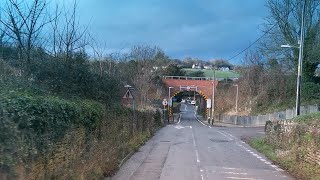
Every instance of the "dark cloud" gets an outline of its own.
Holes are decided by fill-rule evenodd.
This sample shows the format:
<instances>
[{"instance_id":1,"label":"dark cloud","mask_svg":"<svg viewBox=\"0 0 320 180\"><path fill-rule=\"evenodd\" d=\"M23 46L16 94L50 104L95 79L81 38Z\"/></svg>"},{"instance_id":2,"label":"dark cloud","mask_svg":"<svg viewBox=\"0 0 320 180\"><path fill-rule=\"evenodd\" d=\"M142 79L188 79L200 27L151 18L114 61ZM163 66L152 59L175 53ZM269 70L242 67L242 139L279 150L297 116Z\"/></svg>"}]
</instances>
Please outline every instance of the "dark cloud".
<instances>
[{"instance_id":1,"label":"dark cloud","mask_svg":"<svg viewBox=\"0 0 320 180\"><path fill-rule=\"evenodd\" d=\"M79 13L81 17L81 22L85 24L89 24L89 28L96 37L107 44L107 48L113 50L130 48L132 45L145 43L158 46L165 50L169 55L175 58L182 58L188 56L200 58L205 60L215 58L229 58L243 49L256 39L261 33L258 27L264 22L263 20L267 15L267 11L264 5L265 1L257 0L198 0L119 0L115 1L107 0L92 0L88 1L82 0L79 4Z\"/></svg>"}]
</instances>

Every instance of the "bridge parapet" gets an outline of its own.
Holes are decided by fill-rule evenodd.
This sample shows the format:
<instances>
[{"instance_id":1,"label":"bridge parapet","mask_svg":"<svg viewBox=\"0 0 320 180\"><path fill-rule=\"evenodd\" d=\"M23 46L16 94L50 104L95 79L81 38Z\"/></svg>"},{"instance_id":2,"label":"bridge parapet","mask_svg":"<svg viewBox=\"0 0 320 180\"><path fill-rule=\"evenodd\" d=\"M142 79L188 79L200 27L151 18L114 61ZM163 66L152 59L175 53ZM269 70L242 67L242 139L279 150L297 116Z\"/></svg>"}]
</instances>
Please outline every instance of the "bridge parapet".
<instances>
[{"instance_id":1,"label":"bridge parapet","mask_svg":"<svg viewBox=\"0 0 320 180\"><path fill-rule=\"evenodd\" d=\"M163 76L163 79L172 79L187 80L213 80L213 78L209 77L195 77L181 76Z\"/></svg>"},{"instance_id":2,"label":"bridge parapet","mask_svg":"<svg viewBox=\"0 0 320 180\"><path fill-rule=\"evenodd\" d=\"M196 91L208 98L212 97L213 89L213 81L215 86L215 88L218 84L218 82L216 79L214 82L211 78L203 77L196 77L176 76L164 76L163 79L163 81L166 87L173 87L173 91L172 95L173 95L178 92L184 91L185 90Z\"/></svg>"}]
</instances>

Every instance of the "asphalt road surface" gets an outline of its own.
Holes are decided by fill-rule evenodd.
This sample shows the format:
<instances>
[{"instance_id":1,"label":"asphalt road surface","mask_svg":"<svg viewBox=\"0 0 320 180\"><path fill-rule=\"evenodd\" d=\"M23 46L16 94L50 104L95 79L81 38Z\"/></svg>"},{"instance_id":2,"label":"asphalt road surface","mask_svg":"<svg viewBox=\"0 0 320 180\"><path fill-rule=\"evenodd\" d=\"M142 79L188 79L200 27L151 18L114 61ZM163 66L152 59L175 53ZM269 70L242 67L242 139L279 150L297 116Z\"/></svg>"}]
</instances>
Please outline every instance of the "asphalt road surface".
<instances>
[{"instance_id":1,"label":"asphalt road surface","mask_svg":"<svg viewBox=\"0 0 320 180\"><path fill-rule=\"evenodd\" d=\"M272 164L269 160L252 148L242 140L242 137L263 134L263 128L239 128L211 127L204 124L197 120L192 105L182 105L181 107L181 114L179 122L173 125L169 125L163 128L123 165L118 172L112 179L119 180L152 180L156 179L167 180L185 180L232 179L249 180L264 179L268 180L287 179L294 179L277 166Z\"/></svg>"}]
</instances>

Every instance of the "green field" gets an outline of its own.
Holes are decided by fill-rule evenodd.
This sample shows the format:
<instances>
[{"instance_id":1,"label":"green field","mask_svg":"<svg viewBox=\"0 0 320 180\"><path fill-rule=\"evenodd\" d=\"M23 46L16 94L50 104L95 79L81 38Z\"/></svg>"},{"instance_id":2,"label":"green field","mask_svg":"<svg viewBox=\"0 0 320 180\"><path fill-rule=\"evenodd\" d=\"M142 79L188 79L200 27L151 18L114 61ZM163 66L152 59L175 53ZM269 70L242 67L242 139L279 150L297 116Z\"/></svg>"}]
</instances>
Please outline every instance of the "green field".
<instances>
[{"instance_id":1,"label":"green field","mask_svg":"<svg viewBox=\"0 0 320 180\"><path fill-rule=\"evenodd\" d=\"M215 77L218 78L238 78L240 75L237 73L233 71L225 71L215 70ZM182 70L186 71L187 75L188 75L192 72L199 71L203 71L206 78L207 77L213 77L213 70L207 69L197 69L185 68Z\"/></svg>"}]
</instances>

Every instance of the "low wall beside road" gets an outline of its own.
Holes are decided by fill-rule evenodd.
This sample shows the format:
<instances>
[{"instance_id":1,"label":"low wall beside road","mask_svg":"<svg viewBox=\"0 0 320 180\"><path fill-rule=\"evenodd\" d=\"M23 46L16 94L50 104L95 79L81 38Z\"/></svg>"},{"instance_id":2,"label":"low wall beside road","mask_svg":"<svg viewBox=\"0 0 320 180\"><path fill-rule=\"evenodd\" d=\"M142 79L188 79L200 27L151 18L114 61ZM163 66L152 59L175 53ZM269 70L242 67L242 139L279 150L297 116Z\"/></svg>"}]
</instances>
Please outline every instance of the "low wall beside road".
<instances>
[{"instance_id":1,"label":"low wall beside road","mask_svg":"<svg viewBox=\"0 0 320 180\"><path fill-rule=\"evenodd\" d=\"M295 108L291 108L293 109L288 109L284 111L277 112L264 115L248 116L227 115L221 114L223 115L215 116L215 122L238 125L245 126L265 126L266 122L270 120L279 120L292 119L296 116L295 112ZM311 105L309 106L301 106L300 110L301 114L301 115L313 113L320 111L320 106L316 105Z\"/></svg>"}]
</instances>

